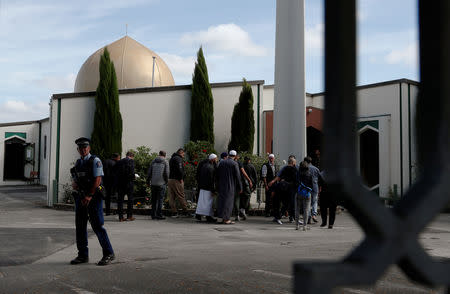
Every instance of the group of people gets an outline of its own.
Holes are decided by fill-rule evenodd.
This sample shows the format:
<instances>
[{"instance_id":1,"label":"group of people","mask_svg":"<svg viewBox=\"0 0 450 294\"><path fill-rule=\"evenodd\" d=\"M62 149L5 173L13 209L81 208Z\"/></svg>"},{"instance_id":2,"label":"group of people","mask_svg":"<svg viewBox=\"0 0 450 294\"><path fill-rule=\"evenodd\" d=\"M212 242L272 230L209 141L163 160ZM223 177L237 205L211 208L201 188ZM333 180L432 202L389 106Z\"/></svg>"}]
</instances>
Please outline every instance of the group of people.
<instances>
[{"instance_id":1,"label":"group of people","mask_svg":"<svg viewBox=\"0 0 450 294\"><path fill-rule=\"evenodd\" d=\"M251 163L250 158L244 158L244 163L240 162L236 151L232 150L229 154L223 153L219 162L217 154L211 154L205 159L198 164L196 176L199 191L197 207L195 217L201 222L204 216L207 222L218 222L214 215L214 209L215 195L218 194L217 201L217 213L223 224L230 224L235 223L230 219L234 209L235 220L246 219L247 217L246 213L249 209L250 197L257 185L257 175L255 167ZM147 181L151 188L152 198L152 208L151 215L152 219L164 219L161 210L164 199L165 191L167 185L170 210L173 217L179 217L177 206L177 202L181 206L182 214L188 215L184 191L184 184L183 180L185 175L183 160L185 153L181 147L172 156L168 163L165 159L166 155L166 151L160 151L158 156L150 165L148 172Z\"/></svg>"},{"instance_id":2,"label":"group of people","mask_svg":"<svg viewBox=\"0 0 450 294\"><path fill-rule=\"evenodd\" d=\"M133 199L135 175L134 152L128 151L125 158L121 159L119 153L113 153L111 157L103 162L103 168L104 172L103 181L103 185L105 188L105 192L104 196L105 200L105 215L111 215L111 197L117 192L118 197L117 200L117 210L120 222L127 221L134 221L133 212ZM127 197L127 203L126 218L124 218L123 204L126 195Z\"/></svg>"},{"instance_id":3,"label":"group of people","mask_svg":"<svg viewBox=\"0 0 450 294\"><path fill-rule=\"evenodd\" d=\"M330 192L325 180L325 173L312 164L312 157L306 157L297 167L295 155L289 156L287 165L278 170L274 162L274 155L270 153L268 162L264 164L261 171L261 175L266 193L266 205L265 210L266 216L274 216L273 221L279 224L284 224L281 220L283 216L288 216L291 223L295 222L297 230L300 224L304 230L308 229L307 224L317 223L318 206L319 202L322 220L321 227L326 227L328 221L328 228L332 229L334 224L336 211L336 202ZM303 214L303 221L298 217ZM329 221L328 218L328 209L329 211Z\"/></svg>"},{"instance_id":4,"label":"group of people","mask_svg":"<svg viewBox=\"0 0 450 294\"><path fill-rule=\"evenodd\" d=\"M260 180L250 158L245 157L243 163L235 150L232 150L228 153L222 153L219 160L216 154L211 154L198 164L196 177L198 185L198 198L195 218L201 222L204 216L208 223L217 223L216 215L222 224L233 224L237 221L246 220L252 192L256 189L259 180L263 183L266 194L265 209L266 216L273 216L273 221L279 224L283 224L282 217L289 217L289 222L296 223L297 228L302 224L304 230L308 229L307 224L314 224L318 222L318 207L320 202L322 222L321 227L333 228L336 210L336 203L331 195L324 179L325 175L312 162L312 157L306 157L298 166L294 155L290 156L286 165L280 169L275 163L275 156L270 154L266 163L261 167ZM152 191L152 219L164 219L161 210L167 185L169 202L172 217L178 217L177 201L181 207L183 215L188 215L187 206L184 194L184 167L183 162L184 150L180 148L177 152L173 154L169 162L165 161L166 153L161 150L159 155L150 165L147 179ZM320 164L320 153L316 155L317 166ZM300 214L304 215L301 221ZM306 193L301 192L306 189Z\"/></svg>"},{"instance_id":5,"label":"group of people","mask_svg":"<svg viewBox=\"0 0 450 294\"><path fill-rule=\"evenodd\" d=\"M90 139L82 137L75 141L80 156L71 171L75 205L76 236L78 255L70 264L79 264L88 262L87 225L88 219L97 236L103 251L103 256L97 265L108 265L116 258L106 231L103 226L103 199L105 199L105 215L111 214L111 196L117 189L118 195L118 211L119 221L133 221L133 195L135 175L134 154L129 151L122 160L119 154L113 154L111 158L102 162L98 157L90 154ZM280 169L275 163L275 156L271 153L260 171L260 179L263 183L266 193L265 216L273 216L276 223L282 224L282 216L289 217L289 222L295 222L297 229L301 223L305 231L307 223L317 222L317 207L319 192L322 221L321 227L327 226L327 211L329 210L328 228L333 228L336 210L336 204L327 186L324 173L312 164L311 158L307 157L297 166L295 156L290 156L286 165ZM222 224L233 224L238 221L247 219L251 195L258 185L258 176L255 168L247 156L242 163L235 149L222 153L219 160L216 154L211 154L198 165L196 175L199 193L195 217L200 221L205 217L207 222L214 223L218 221L215 217L214 205L217 209L217 216ZM162 209L167 187L172 217L179 217L177 206L178 201L184 214L188 216L187 205L184 193L184 162L185 151L180 147L167 162L165 151L160 151L158 156L153 160L148 169L147 182L151 189L151 201L152 205L151 218L158 220L165 219L162 213ZM127 217L124 219L123 203L127 194ZM299 218L301 209L303 213L303 222Z\"/></svg>"}]
</instances>

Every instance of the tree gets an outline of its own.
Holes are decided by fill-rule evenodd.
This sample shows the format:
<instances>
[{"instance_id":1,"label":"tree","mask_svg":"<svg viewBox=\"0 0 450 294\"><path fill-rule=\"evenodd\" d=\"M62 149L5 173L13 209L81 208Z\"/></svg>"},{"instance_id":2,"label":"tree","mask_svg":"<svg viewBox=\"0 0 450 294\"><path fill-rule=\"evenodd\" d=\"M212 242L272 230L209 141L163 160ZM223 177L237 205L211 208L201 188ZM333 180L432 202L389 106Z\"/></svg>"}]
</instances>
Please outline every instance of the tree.
<instances>
[{"instance_id":1,"label":"tree","mask_svg":"<svg viewBox=\"0 0 450 294\"><path fill-rule=\"evenodd\" d=\"M247 152L252 153L253 151L255 127L254 117L253 102L253 95L251 87L244 78L243 83L241 94L240 92L239 102L235 104L232 116L231 129L231 138L228 147L229 151L233 149L242 152Z\"/></svg>"},{"instance_id":2,"label":"tree","mask_svg":"<svg viewBox=\"0 0 450 294\"><path fill-rule=\"evenodd\" d=\"M195 65L192 86L191 109L190 141L207 141L214 145L214 115L213 98L210 84L209 83L207 68L202 48L201 46L197 54L197 61Z\"/></svg>"},{"instance_id":3,"label":"tree","mask_svg":"<svg viewBox=\"0 0 450 294\"><path fill-rule=\"evenodd\" d=\"M94 116L94 128L91 137L92 142L91 144L93 153L103 159L109 158L113 152L122 153L122 118L120 112L118 87L117 78L114 65L110 58L107 48L105 48L100 60L99 66L100 78L96 93L95 100L96 108Z\"/></svg>"}]
</instances>

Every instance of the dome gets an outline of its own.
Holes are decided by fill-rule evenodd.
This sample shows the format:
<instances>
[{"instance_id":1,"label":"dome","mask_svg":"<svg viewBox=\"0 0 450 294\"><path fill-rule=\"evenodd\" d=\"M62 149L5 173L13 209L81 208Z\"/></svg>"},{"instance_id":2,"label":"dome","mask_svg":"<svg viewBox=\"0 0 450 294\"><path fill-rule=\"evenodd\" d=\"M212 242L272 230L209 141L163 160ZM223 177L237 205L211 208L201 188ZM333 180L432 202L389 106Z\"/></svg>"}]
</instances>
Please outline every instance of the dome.
<instances>
[{"instance_id":1,"label":"dome","mask_svg":"<svg viewBox=\"0 0 450 294\"><path fill-rule=\"evenodd\" d=\"M171 71L161 57L152 51L128 36L126 36L106 46L110 54L110 57L114 64L116 72L119 89L150 87L152 86L153 58L155 56L154 83L154 87L167 86L173 86L175 83ZM74 92L82 92L95 91L98 85L99 79L99 64L100 58L104 51L104 47L94 53L84 62L79 71L75 83Z\"/></svg>"}]
</instances>

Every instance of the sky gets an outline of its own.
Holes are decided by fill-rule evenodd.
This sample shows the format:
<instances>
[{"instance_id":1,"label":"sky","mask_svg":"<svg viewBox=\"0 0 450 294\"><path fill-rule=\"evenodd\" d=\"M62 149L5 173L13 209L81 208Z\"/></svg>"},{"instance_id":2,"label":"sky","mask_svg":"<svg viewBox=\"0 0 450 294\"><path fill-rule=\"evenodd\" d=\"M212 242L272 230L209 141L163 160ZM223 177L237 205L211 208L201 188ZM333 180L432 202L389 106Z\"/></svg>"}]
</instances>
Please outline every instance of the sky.
<instances>
[{"instance_id":1,"label":"sky","mask_svg":"<svg viewBox=\"0 0 450 294\"><path fill-rule=\"evenodd\" d=\"M274 84L276 0L193 0L76 0L0 0L0 123L43 119L48 116L51 94L72 92L77 74L84 61L98 49L123 37L127 28L128 35L155 52L163 58L171 70L177 85L191 84L196 54L200 46L203 46L211 83L241 81L243 77L249 80L264 80L266 85ZM418 65L417 1L407 0L359 0L357 8L358 31L357 35L358 69L357 84L362 85L402 78L418 80ZM310 93L323 92L323 41L324 25L322 0L305 0L305 57L306 91Z\"/></svg>"}]
</instances>

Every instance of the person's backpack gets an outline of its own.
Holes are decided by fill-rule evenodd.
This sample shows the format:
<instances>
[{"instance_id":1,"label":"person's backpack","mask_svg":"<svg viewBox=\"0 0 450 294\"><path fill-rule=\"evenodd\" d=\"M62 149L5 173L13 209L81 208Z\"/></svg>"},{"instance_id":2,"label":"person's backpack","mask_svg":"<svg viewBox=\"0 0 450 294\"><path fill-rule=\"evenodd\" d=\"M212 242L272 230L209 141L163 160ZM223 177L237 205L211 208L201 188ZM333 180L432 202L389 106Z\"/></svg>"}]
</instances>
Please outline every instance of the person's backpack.
<instances>
[{"instance_id":1,"label":"person's backpack","mask_svg":"<svg viewBox=\"0 0 450 294\"><path fill-rule=\"evenodd\" d=\"M304 198L310 198L311 196L312 188L311 188L307 186L301 182L298 188L298 194L302 196Z\"/></svg>"}]
</instances>

